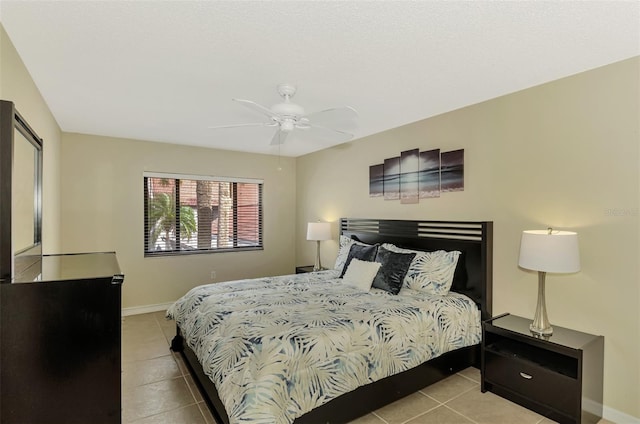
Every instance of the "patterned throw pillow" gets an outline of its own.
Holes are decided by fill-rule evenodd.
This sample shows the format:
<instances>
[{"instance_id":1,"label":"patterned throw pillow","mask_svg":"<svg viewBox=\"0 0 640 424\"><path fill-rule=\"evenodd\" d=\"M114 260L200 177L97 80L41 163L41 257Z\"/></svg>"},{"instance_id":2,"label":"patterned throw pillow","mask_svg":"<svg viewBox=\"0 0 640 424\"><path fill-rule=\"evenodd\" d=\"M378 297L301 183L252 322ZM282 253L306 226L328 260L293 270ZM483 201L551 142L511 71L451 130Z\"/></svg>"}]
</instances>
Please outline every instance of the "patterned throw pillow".
<instances>
[{"instance_id":1,"label":"patterned throw pillow","mask_svg":"<svg viewBox=\"0 0 640 424\"><path fill-rule=\"evenodd\" d=\"M425 252L406 249L403 249L391 244L383 244L382 247L395 252L404 253L415 253L416 255L412 262L404 279L404 286L416 290L439 295L446 295L451 288L458 259L460 255L460 251L447 251L441 250L430 252Z\"/></svg>"},{"instance_id":2,"label":"patterned throw pillow","mask_svg":"<svg viewBox=\"0 0 640 424\"><path fill-rule=\"evenodd\" d=\"M414 257L416 256L415 253L399 253L388 250L381 246L378 249L375 261L383 264L374 279L373 283L373 287L384 290L394 295L398 294L403 286L403 282Z\"/></svg>"},{"instance_id":3,"label":"patterned throw pillow","mask_svg":"<svg viewBox=\"0 0 640 424\"><path fill-rule=\"evenodd\" d=\"M339 271L343 273L345 265L351 246L354 244L364 245L367 246L367 244L360 242L343 235L340 235L339 244L339 248L334 267L334 269Z\"/></svg>"}]
</instances>

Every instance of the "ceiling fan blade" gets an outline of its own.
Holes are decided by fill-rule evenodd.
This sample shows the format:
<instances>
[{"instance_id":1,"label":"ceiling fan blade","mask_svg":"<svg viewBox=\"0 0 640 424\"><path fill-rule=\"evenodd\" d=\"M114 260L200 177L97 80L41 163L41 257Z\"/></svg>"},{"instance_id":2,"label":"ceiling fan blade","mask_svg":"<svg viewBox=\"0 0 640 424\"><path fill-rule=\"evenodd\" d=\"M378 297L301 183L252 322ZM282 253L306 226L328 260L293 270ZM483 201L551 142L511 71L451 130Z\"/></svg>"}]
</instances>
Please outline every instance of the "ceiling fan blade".
<instances>
[{"instance_id":1,"label":"ceiling fan blade","mask_svg":"<svg viewBox=\"0 0 640 424\"><path fill-rule=\"evenodd\" d=\"M270 127L276 126L279 124L275 122L271 122L269 123L253 123L235 124L216 126L210 126L207 128L212 129L237 128L238 127L253 127L257 126Z\"/></svg>"},{"instance_id":2,"label":"ceiling fan blade","mask_svg":"<svg viewBox=\"0 0 640 424\"><path fill-rule=\"evenodd\" d=\"M249 100L237 99L232 99L239 103L252 110L267 116L272 119L277 120L281 118L276 114L269 109L259 104Z\"/></svg>"},{"instance_id":3,"label":"ceiling fan blade","mask_svg":"<svg viewBox=\"0 0 640 424\"><path fill-rule=\"evenodd\" d=\"M309 129L302 129L305 133L320 139L342 143L348 141L352 139L354 135L350 133L326 127L313 124L309 124Z\"/></svg>"},{"instance_id":4,"label":"ceiling fan blade","mask_svg":"<svg viewBox=\"0 0 640 424\"><path fill-rule=\"evenodd\" d=\"M288 136L289 132L285 132L278 128L273 137L271 141L270 145L278 145L283 144Z\"/></svg>"},{"instance_id":5,"label":"ceiling fan blade","mask_svg":"<svg viewBox=\"0 0 640 424\"><path fill-rule=\"evenodd\" d=\"M303 119L307 119L312 124L318 123L322 123L337 122L346 121L355 119L359 116L357 112L354 108L347 106L343 107L338 107L324 110L312 113L304 116Z\"/></svg>"}]
</instances>

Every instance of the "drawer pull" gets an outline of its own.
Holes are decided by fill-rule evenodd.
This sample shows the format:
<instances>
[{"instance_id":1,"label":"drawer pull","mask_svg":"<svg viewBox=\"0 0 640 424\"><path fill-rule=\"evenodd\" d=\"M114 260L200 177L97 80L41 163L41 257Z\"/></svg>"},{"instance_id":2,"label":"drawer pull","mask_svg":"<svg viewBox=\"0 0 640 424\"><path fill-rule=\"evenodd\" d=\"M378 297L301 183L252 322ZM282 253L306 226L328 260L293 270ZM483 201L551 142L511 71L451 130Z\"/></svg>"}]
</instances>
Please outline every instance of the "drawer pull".
<instances>
[{"instance_id":1,"label":"drawer pull","mask_svg":"<svg viewBox=\"0 0 640 424\"><path fill-rule=\"evenodd\" d=\"M531 380L533 377L530 375L523 372L520 372L520 376L523 378L528 379L526 380Z\"/></svg>"}]
</instances>

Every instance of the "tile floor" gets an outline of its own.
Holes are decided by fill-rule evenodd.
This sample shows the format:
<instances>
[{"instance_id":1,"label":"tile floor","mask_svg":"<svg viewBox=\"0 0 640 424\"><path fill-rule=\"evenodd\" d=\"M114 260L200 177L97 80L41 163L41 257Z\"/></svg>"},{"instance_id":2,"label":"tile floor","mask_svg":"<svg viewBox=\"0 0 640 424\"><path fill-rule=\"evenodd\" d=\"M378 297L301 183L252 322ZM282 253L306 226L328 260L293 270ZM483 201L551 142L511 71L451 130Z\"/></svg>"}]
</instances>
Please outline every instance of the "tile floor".
<instances>
[{"instance_id":1,"label":"tile floor","mask_svg":"<svg viewBox=\"0 0 640 424\"><path fill-rule=\"evenodd\" d=\"M216 424L180 357L169 350L169 343L175 333L174 322L165 320L163 312L152 313L125 317L122 326L122 398L122 424ZM480 393L480 372L474 368L469 368L461 372L407 397L356 420L351 424L393 424L400 423L467 424L472 423L503 424L548 424L552 422L537 414L488 392ZM600 424L609 423L603 419Z\"/></svg>"}]
</instances>

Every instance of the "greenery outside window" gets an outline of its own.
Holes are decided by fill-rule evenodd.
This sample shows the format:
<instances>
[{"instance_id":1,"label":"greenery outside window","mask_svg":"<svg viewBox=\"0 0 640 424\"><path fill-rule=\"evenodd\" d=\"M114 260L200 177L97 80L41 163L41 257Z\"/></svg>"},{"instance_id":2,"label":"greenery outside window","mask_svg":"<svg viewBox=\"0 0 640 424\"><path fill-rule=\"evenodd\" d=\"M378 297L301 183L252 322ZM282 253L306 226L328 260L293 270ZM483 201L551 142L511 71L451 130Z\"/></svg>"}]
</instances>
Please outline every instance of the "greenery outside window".
<instances>
[{"instance_id":1,"label":"greenery outside window","mask_svg":"<svg viewBox=\"0 0 640 424\"><path fill-rule=\"evenodd\" d=\"M145 256L154 256L242 250L254 250L263 248L262 239L262 180L145 172L143 176L144 182L144 236Z\"/></svg>"}]
</instances>

